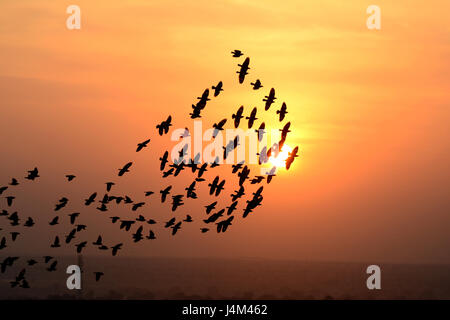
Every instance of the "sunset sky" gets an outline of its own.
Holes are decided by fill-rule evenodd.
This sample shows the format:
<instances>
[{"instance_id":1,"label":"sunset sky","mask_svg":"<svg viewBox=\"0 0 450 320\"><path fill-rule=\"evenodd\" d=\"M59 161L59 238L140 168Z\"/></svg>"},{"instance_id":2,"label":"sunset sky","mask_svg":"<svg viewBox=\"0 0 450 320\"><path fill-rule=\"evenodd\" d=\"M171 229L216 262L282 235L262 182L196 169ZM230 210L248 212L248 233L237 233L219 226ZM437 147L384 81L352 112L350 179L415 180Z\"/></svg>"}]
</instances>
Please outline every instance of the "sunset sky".
<instances>
[{"instance_id":1,"label":"sunset sky","mask_svg":"<svg viewBox=\"0 0 450 320\"><path fill-rule=\"evenodd\" d=\"M162 1L129 0L83 1L3 0L0 5L0 186L6 185L14 176L23 182L17 188L17 209L24 217L33 216L43 224L29 231L11 252L45 253L54 236L54 230L66 234L68 226L52 230L47 223L54 216L53 207L64 196L72 200L66 213L81 212L93 242L100 232L111 244L126 242L122 256L168 256L255 257L309 260L418 263L450 263L450 44L449 1L439 0L421 1L266 1ZM239 211L229 230L223 234L199 232L200 224L185 226L174 238L163 228L157 229L158 241L136 245L107 218L112 214L84 208L81 201L95 191L103 192L105 181L117 182L116 191L144 201L143 191L157 191L171 183L182 193L193 179L185 172L167 181L161 179L158 159L173 142L157 135L156 124L172 115L175 128L192 127L191 106L207 87L223 80L224 92L209 102L202 120L205 127L230 116L243 104L247 115L255 105L263 113L263 98L273 86L277 96L271 125L278 126L275 112L284 100L289 108L287 118L292 124L287 144L291 147L299 146L300 154L289 171L281 170L270 185L264 184L264 199L261 207L243 220ZM212 202L204 188L199 199L187 203L177 215L181 217L188 212L197 220L206 218L203 206ZM171 217L170 210L156 199L141 212L150 217L154 214L164 222ZM66 9L71 3L81 7L81 30L68 30ZM371 3L381 7L381 30L368 30L366 9ZM238 65L248 55L251 69L243 85L237 79ZM41 179L33 183L24 181L23 176L36 165L40 170ZM226 168L216 172L229 180L224 193L229 194L237 188ZM116 170L130 160L135 162L130 174L119 179ZM136 143L152 138L148 149L135 154ZM257 91L251 90L250 83L259 77L264 87ZM63 177L71 172L78 177L69 185ZM246 54L237 60L230 55L235 48ZM99 254L89 247L85 254ZM209 171L210 180L217 174Z\"/></svg>"}]
</instances>

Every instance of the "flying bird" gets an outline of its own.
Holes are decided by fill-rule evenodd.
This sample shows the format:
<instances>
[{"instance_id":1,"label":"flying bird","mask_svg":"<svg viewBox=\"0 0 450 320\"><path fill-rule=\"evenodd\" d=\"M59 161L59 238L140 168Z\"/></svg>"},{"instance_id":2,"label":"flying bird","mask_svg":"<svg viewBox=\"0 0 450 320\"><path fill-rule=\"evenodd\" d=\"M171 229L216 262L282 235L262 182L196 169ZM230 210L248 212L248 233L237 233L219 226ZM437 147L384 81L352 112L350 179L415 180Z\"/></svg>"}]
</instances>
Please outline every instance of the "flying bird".
<instances>
[{"instance_id":1,"label":"flying bird","mask_svg":"<svg viewBox=\"0 0 450 320\"><path fill-rule=\"evenodd\" d=\"M255 120L259 119L257 118L256 117L257 109L255 106L252 111L249 117L246 117L246 118L248 121L248 128L251 129Z\"/></svg>"},{"instance_id":2,"label":"flying bird","mask_svg":"<svg viewBox=\"0 0 450 320\"><path fill-rule=\"evenodd\" d=\"M28 176L24 178L32 181L34 181L36 178L40 177L39 174L38 169L36 168L32 169L34 170L28 171Z\"/></svg>"},{"instance_id":3,"label":"flying bird","mask_svg":"<svg viewBox=\"0 0 450 320\"><path fill-rule=\"evenodd\" d=\"M100 279L104 274L103 272L94 272L96 282L98 282Z\"/></svg>"},{"instance_id":4,"label":"flying bird","mask_svg":"<svg viewBox=\"0 0 450 320\"><path fill-rule=\"evenodd\" d=\"M56 271L57 261L55 261L49 266L51 267L47 268L47 271L52 272Z\"/></svg>"},{"instance_id":5,"label":"flying bird","mask_svg":"<svg viewBox=\"0 0 450 320\"><path fill-rule=\"evenodd\" d=\"M247 57L244 62L243 64L238 64L238 65L240 68L240 70L236 72L239 74L239 83L243 84L245 77L248 73L247 71L250 69L249 66L250 61L249 57Z\"/></svg>"},{"instance_id":6,"label":"flying bird","mask_svg":"<svg viewBox=\"0 0 450 320\"><path fill-rule=\"evenodd\" d=\"M102 237L103 236L99 235L96 241L92 243L93 245L100 246L102 245Z\"/></svg>"},{"instance_id":7,"label":"flying bird","mask_svg":"<svg viewBox=\"0 0 450 320\"><path fill-rule=\"evenodd\" d=\"M147 239L152 240L156 239L154 232L151 230L150 229L149 234L150 235L146 236Z\"/></svg>"},{"instance_id":8,"label":"flying bird","mask_svg":"<svg viewBox=\"0 0 450 320\"><path fill-rule=\"evenodd\" d=\"M167 134L169 130L169 127L172 126L171 121L172 121L172 117L169 115L167 119L156 126L156 127L158 130L160 136L164 135L162 134Z\"/></svg>"},{"instance_id":9,"label":"flying bird","mask_svg":"<svg viewBox=\"0 0 450 320\"><path fill-rule=\"evenodd\" d=\"M234 124L235 128L238 128L240 123L240 121L243 117L243 113L244 107L242 106L237 110L236 114L234 114L232 115L232 119L234 119Z\"/></svg>"},{"instance_id":10,"label":"flying bird","mask_svg":"<svg viewBox=\"0 0 450 320\"><path fill-rule=\"evenodd\" d=\"M275 96L275 89L273 88L271 88L269 95L264 97L263 101L265 102L265 110L267 111L277 98Z\"/></svg>"},{"instance_id":11,"label":"flying bird","mask_svg":"<svg viewBox=\"0 0 450 320\"><path fill-rule=\"evenodd\" d=\"M89 198L85 200L85 205L88 206L95 201L95 199L97 195L97 193L93 193Z\"/></svg>"},{"instance_id":12,"label":"flying bird","mask_svg":"<svg viewBox=\"0 0 450 320\"><path fill-rule=\"evenodd\" d=\"M50 226L54 226L58 224L59 216L55 216L49 223Z\"/></svg>"},{"instance_id":13,"label":"flying bird","mask_svg":"<svg viewBox=\"0 0 450 320\"><path fill-rule=\"evenodd\" d=\"M26 227L31 227L35 225L35 224L34 220L30 217L29 216L24 225Z\"/></svg>"},{"instance_id":14,"label":"flying bird","mask_svg":"<svg viewBox=\"0 0 450 320\"><path fill-rule=\"evenodd\" d=\"M213 210L214 210L217 204L217 201L216 201L212 203L206 206L205 205L206 211L207 215L208 214Z\"/></svg>"},{"instance_id":15,"label":"flying bird","mask_svg":"<svg viewBox=\"0 0 450 320\"><path fill-rule=\"evenodd\" d=\"M168 186L168 187L160 191L161 195L161 202L164 203L168 194L169 194L172 187L173 186Z\"/></svg>"},{"instance_id":16,"label":"flying bird","mask_svg":"<svg viewBox=\"0 0 450 320\"><path fill-rule=\"evenodd\" d=\"M285 116L288 112L287 111L287 107L285 102L283 102L283 103L280 110L277 110L276 113L279 114L279 120L280 122L284 120Z\"/></svg>"},{"instance_id":17,"label":"flying bird","mask_svg":"<svg viewBox=\"0 0 450 320\"><path fill-rule=\"evenodd\" d=\"M114 187L115 183L113 182L106 182L105 185L106 183L106 188L107 192L110 192L113 185ZM108 195L105 195L107 200L102 203L107 203L109 200L107 196ZM104 198L105 200L105 197Z\"/></svg>"},{"instance_id":18,"label":"flying bird","mask_svg":"<svg viewBox=\"0 0 450 320\"><path fill-rule=\"evenodd\" d=\"M17 238L19 234L20 236L20 233L18 232L10 232L13 243Z\"/></svg>"},{"instance_id":19,"label":"flying bird","mask_svg":"<svg viewBox=\"0 0 450 320\"><path fill-rule=\"evenodd\" d=\"M145 140L144 142L138 143L136 151L137 152L141 151L143 148L147 147L147 146L150 141L150 139Z\"/></svg>"},{"instance_id":20,"label":"flying bird","mask_svg":"<svg viewBox=\"0 0 450 320\"><path fill-rule=\"evenodd\" d=\"M219 92L223 91L223 84L221 80L216 86L212 86L212 88L214 91L214 97L216 97L221 93Z\"/></svg>"},{"instance_id":21,"label":"flying bird","mask_svg":"<svg viewBox=\"0 0 450 320\"><path fill-rule=\"evenodd\" d=\"M74 175L66 175L65 177L67 178L68 182L69 182L76 178L76 176Z\"/></svg>"},{"instance_id":22,"label":"flying bird","mask_svg":"<svg viewBox=\"0 0 450 320\"><path fill-rule=\"evenodd\" d=\"M53 248L57 248L62 246L60 246L60 241L58 236L56 236L54 240L53 244L51 244L52 249Z\"/></svg>"},{"instance_id":23,"label":"flying bird","mask_svg":"<svg viewBox=\"0 0 450 320\"><path fill-rule=\"evenodd\" d=\"M298 157L298 146L296 146L293 150L293 151L288 153L288 158L285 160L286 164L286 169L288 170L296 157Z\"/></svg>"},{"instance_id":24,"label":"flying bird","mask_svg":"<svg viewBox=\"0 0 450 320\"><path fill-rule=\"evenodd\" d=\"M7 204L10 208L11 207L13 203L13 200L16 198L13 196L8 196L7 198L6 196Z\"/></svg>"},{"instance_id":25,"label":"flying bird","mask_svg":"<svg viewBox=\"0 0 450 320\"><path fill-rule=\"evenodd\" d=\"M78 212L67 215L70 217L70 224L74 225L72 224L74 224L76 219L80 214L81 213L76 213Z\"/></svg>"},{"instance_id":26,"label":"flying bird","mask_svg":"<svg viewBox=\"0 0 450 320\"><path fill-rule=\"evenodd\" d=\"M253 90L258 90L258 89L263 87L259 79L258 79L253 83L250 84L253 86Z\"/></svg>"},{"instance_id":27,"label":"flying bird","mask_svg":"<svg viewBox=\"0 0 450 320\"><path fill-rule=\"evenodd\" d=\"M231 52L233 57L237 58L243 55L243 52L241 50L237 50L237 49Z\"/></svg>"},{"instance_id":28,"label":"flying bird","mask_svg":"<svg viewBox=\"0 0 450 320\"><path fill-rule=\"evenodd\" d=\"M75 245L77 249L77 253L81 253L84 247L85 248L87 244L87 241L84 241L80 243L76 245Z\"/></svg>"},{"instance_id":29,"label":"flying bird","mask_svg":"<svg viewBox=\"0 0 450 320\"><path fill-rule=\"evenodd\" d=\"M118 176L123 176L125 173L129 172L129 168L131 167L133 163L132 162L128 162L123 168L118 169L119 173L118 172Z\"/></svg>"}]
</instances>

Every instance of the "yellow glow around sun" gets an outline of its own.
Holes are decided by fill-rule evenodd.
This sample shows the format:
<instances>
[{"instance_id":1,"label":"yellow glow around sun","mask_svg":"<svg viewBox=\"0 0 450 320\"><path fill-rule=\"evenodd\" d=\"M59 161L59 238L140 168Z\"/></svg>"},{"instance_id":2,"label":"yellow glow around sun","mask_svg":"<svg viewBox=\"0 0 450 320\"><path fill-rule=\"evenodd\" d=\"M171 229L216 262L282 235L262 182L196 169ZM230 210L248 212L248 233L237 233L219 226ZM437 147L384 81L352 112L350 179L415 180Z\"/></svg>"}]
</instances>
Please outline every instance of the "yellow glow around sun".
<instances>
[{"instance_id":1,"label":"yellow glow around sun","mask_svg":"<svg viewBox=\"0 0 450 320\"><path fill-rule=\"evenodd\" d=\"M278 168L285 168L286 163L285 161L289 156L289 152L293 151L291 150L293 149L286 145L285 144L282 148L282 150L276 157L273 153L270 158L269 156L269 161L272 165L277 167Z\"/></svg>"}]
</instances>

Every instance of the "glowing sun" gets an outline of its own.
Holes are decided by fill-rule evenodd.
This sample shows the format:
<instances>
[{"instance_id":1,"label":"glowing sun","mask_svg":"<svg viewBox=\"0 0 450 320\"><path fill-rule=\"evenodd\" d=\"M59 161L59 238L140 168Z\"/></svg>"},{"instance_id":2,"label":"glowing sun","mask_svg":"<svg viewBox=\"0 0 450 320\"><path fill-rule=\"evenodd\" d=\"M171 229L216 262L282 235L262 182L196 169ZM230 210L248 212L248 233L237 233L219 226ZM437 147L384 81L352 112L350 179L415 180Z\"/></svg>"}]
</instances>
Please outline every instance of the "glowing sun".
<instances>
[{"instance_id":1,"label":"glowing sun","mask_svg":"<svg viewBox=\"0 0 450 320\"><path fill-rule=\"evenodd\" d=\"M286 145L285 144L282 148L282 151L278 153L277 157L273 154L269 157L269 161L272 165L277 167L278 168L285 168L286 163L285 161L289 156L289 152L293 151L291 150L293 149Z\"/></svg>"}]
</instances>

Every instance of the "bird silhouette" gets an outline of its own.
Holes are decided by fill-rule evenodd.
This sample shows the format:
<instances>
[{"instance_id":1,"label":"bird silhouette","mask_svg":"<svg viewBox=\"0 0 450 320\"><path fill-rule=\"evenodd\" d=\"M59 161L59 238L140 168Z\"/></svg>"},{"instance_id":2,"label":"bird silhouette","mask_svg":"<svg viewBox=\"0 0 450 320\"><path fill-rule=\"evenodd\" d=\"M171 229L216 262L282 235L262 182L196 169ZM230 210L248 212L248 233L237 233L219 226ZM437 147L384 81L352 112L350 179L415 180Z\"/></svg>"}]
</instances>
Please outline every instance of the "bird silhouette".
<instances>
[{"instance_id":1,"label":"bird silhouette","mask_svg":"<svg viewBox=\"0 0 450 320\"><path fill-rule=\"evenodd\" d=\"M240 121L243 117L243 114L244 108L242 105L237 111L236 113L232 115L232 119L234 119L234 124L235 128L238 128L240 123Z\"/></svg>"},{"instance_id":2,"label":"bird silhouette","mask_svg":"<svg viewBox=\"0 0 450 320\"><path fill-rule=\"evenodd\" d=\"M209 164L205 163L203 164L201 164L203 165L199 168L197 177L200 178L204 173L205 172L207 171L207 165Z\"/></svg>"},{"instance_id":3,"label":"bird silhouette","mask_svg":"<svg viewBox=\"0 0 450 320\"><path fill-rule=\"evenodd\" d=\"M90 196L89 197L89 198L85 200L85 205L88 206L94 202L97 195L96 191L95 193L94 193Z\"/></svg>"},{"instance_id":4,"label":"bird silhouette","mask_svg":"<svg viewBox=\"0 0 450 320\"><path fill-rule=\"evenodd\" d=\"M234 201L230 206L226 207L228 209L227 211L227 215L231 215L234 210L236 210L236 206L237 208L238 201Z\"/></svg>"},{"instance_id":5,"label":"bird silhouette","mask_svg":"<svg viewBox=\"0 0 450 320\"><path fill-rule=\"evenodd\" d=\"M236 57L237 58L243 55L243 52L240 50L235 50L231 52L233 57Z\"/></svg>"},{"instance_id":6,"label":"bird silhouette","mask_svg":"<svg viewBox=\"0 0 450 320\"><path fill-rule=\"evenodd\" d=\"M227 121L227 119L223 119L217 123L214 123L213 126L214 130L212 136L214 139L217 136L219 131L223 131L224 129L223 127Z\"/></svg>"},{"instance_id":7,"label":"bird silhouette","mask_svg":"<svg viewBox=\"0 0 450 320\"><path fill-rule=\"evenodd\" d=\"M221 209L221 210L214 214L208 217L208 219L203 220L206 224L214 222L218 219L223 216L223 214L225 210L226 209Z\"/></svg>"},{"instance_id":8,"label":"bird silhouette","mask_svg":"<svg viewBox=\"0 0 450 320\"><path fill-rule=\"evenodd\" d=\"M136 221L143 222L147 221L146 220L146 218L144 216L140 215L139 215L137 219L136 217Z\"/></svg>"},{"instance_id":9,"label":"bird silhouette","mask_svg":"<svg viewBox=\"0 0 450 320\"><path fill-rule=\"evenodd\" d=\"M73 224L75 223L76 219L76 218L81 214L76 212L68 215L70 218L70 224L74 225Z\"/></svg>"},{"instance_id":10,"label":"bird silhouette","mask_svg":"<svg viewBox=\"0 0 450 320\"><path fill-rule=\"evenodd\" d=\"M171 175L171 173L172 175L175 169L173 168L169 169L168 171L164 172L163 173L163 178L165 178Z\"/></svg>"},{"instance_id":11,"label":"bird silhouette","mask_svg":"<svg viewBox=\"0 0 450 320\"><path fill-rule=\"evenodd\" d=\"M96 282L98 282L100 279L104 274L103 272L94 272Z\"/></svg>"},{"instance_id":12,"label":"bird silhouette","mask_svg":"<svg viewBox=\"0 0 450 320\"><path fill-rule=\"evenodd\" d=\"M68 244L75 238L76 230L77 229L72 229L68 235L66 237L66 241L65 239L66 244Z\"/></svg>"},{"instance_id":13,"label":"bird silhouette","mask_svg":"<svg viewBox=\"0 0 450 320\"><path fill-rule=\"evenodd\" d=\"M106 205L105 204L101 204L100 206L96 208L98 210L104 212L108 211L108 209Z\"/></svg>"},{"instance_id":14,"label":"bird silhouette","mask_svg":"<svg viewBox=\"0 0 450 320\"><path fill-rule=\"evenodd\" d=\"M214 201L214 202L206 206L205 205L206 211L207 215L208 214L213 210L214 210L217 204L217 201Z\"/></svg>"},{"instance_id":15,"label":"bird silhouette","mask_svg":"<svg viewBox=\"0 0 450 320\"><path fill-rule=\"evenodd\" d=\"M51 260L54 258L51 256L44 256L44 261L46 264Z\"/></svg>"},{"instance_id":16,"label":"bird silhouette","mask_svg":"<svg viewBox=\"0 0 450 320\"><path fill-rule=\"evenodd\" d=\"M32 266L38 263L36 260L32 259L31 259L27 261L28 266Z\"/></svg>"},{"instance_id":17,"label":"bird silhouette","mask_svg":"<svg viewBox=\"0 0 450 320\"><path fill-rule=\"evenodd\" d=\"M87 227L87 226L82 224L78 224L77 226L76 224L76 228L77 232L79 232L86 229Z\"/></svg>"},{"instance_id":18,"label":"bird silhouette","mask_svg":"<svg viewBox=\"0 0 450 320\"><path fill-rule=\"evenodd\" d=\"M133 163L131 162L129 162L122 167L123 168L118 169L119 173L118 172L118 176L122 176L126 173L129 172L129 168L131 167Z\"/></svg>"},{"instance_id":19,"label":"bird silhouette","mask_svg":"<svg viewBox=\"0 0 450 320\"><path fill-rule=\"evenodd\" d=\"M238 65L240 68L240 70L236 72L239 74L239 83L243 84L245 77L248 73L247 71L250 69L249 66L250 59L251 58L247 57L244 62L244 63Z\"/></svg>"},{"instance_id":20,"label":"bird silhouette","mask_svg":"<svg viewBox=\"0 0 450 320\"><path fill-rule=\"evenodd\" d=\"M112 250L112 255L115 256L117 255L118 249L119 251L122 247L123 245L124 244L120 243L116 245L111 248Z\"/></svg>"},{"instance_id":21,"label":"bird silhouette","mask_svg":"<svg viewBox=\"0 0 450 320\"><path fill-rule=\"evenodd\" d=\"M136 151L137 152L141 151L143 148L147 147L147 146L150 141L150 139L145 140L144 142L138 143Z\"/></svg>"},{"instance_id":22,"label":"bird silhouette","mask_svg":"<svg viewBox=\"0 0 450 320\"><path fill-rule=\"evenodd\" d=\"M0 250L5 248L7 247L6 244L6 238L4 237L3 236L0 242Z\"/></svg>"},{"instance_id":23,"label":"bird silhouette","mask_svg":"<svg viewBox=\"0 0 450 320\"><path fill-rule=\"evenodd\" d=\"M258 89L263 87L260 80L258 79L253 83L250 84L253 86L253 90L258 90Z\"/></svg>"},{"instance_id":24,"label":"bird silhouette","mask_svg":"<svg viewBox=\"0 0 450 320\"><path fill-rule=\"evenodd\" d=\"M287 111L287 107L285 102L283 102L283 103L280 110L277 110L276 113L279 114L279 120L280 122L284 120L285 116L288 112Z\"/></svg>"},{"instance_id":25,"label":"bird silhouette","mask_svg":"<svg viewBox=\"0 0 450 320\"><path fill-rule=\"evenodd\" d=\"M7 219L11 221L11 226L18 226L20 220L17 212L14 212L9 215Z\"/></svg>"},{"instance_id":26,"label":"bird silhouette","mask_svg":"<svg viewBox=\"0 0 450 320\"><path fill-rule=\"evenodd\" d=\"M149 234L150 235L146 236L147 239L152 240L156 239L154 232L151 230L150 229Z\"/></svg>"},{"instance_id":27,"label":"bird silhouette","mask_svg":"<svg viewBox=\"0 0 450 320\"><path fill-rule=\"evenodd\" d=\"M53 244L51 244L52 249L53 248L56 248L61 247L59 238L57 235L54 240Z\"/></svg>"},{"instance_id":28,"label":"bird silhouette","mask_svg":"<svg viewBox=\"0 0 450 320\"><path fill-rule=\"evenodd\" d=\"M167 134L169 130L169 127L172 126L171 121L172 121L172 117L169 115L167 119L156 126L156 127L158 130L159 135L162 136L163 134Z\"/></svg>"},{"instance_id":29,"label":"bird silhouette","mask_svg":"<svg viewBox=\"0 0 450 320\"><path fill-rule=\"evenodd\" d=\"M107 192L110 192L113 185L114 187L115 183L113 182L106 182L105 185L106 183L106 188Z\"/></svg>"},{"instance_id":30,"label":"bird silhouette","mask_svg":"<svg viewBox=\"0 0 450 320\"><path fill-rule=\"evenodd\" d=\"M141 207L145 205L145 202L141 202L133 204L132 209L132 211L135 211Z\"/></svg>"},{"instance_id":31,"label":"bird silhouette","mask_svg":"<svg viewBox=\"0 0 450 320\"><path fill-rule=\"evenodd\" d=\"M168 194L169 194L171 189L172 189L172 186L168 186L168 187L160 191L161 195L161 202L164 203Z\"/></svg>"},{"instance_id":32,"label":"bird silhouette","mask_svg":"<svg viewBox=\"0 0 450 320\"><path fill-rule=\"evenodd\" d=\"M288 158L285 160L286 164L286 168L288 171L290 167L296 157L298 157L298 146L296 146L293 150L293 151L288 153Z\"/></svg>"},{"instance_id":33,"label":"bird silhouette","mask_svg":"<svg viewBox=\"0 0 450 320\"><path fill-rule=\"evenodd\" d=\"M181 227L182 222L181 221L179 222L170 228L172 228L172 235L175 235Z\"/></svg>"},{"instance_id":34,"label":"bird silhouette","mask_svg":"<svg viewBox=\"0 0 450 320\"><path fill-rule=\"evenodd\" d=\"M214 91L214 97L216 97L221 93L219 92L223 91L223 84L221 80L216 86L212 86L212 88Z\"/></svg>"},{"instance_id":35,"label":"bird silhouette","mask_svg":"<svg viewBox=\"0 0 450 320\"><path fill-rule=\"evenodd\" d=\"M102 237L103 236L99 235L96 241L91 244L95 245L100 246L102 245Z\"/></svg>"},{"instance_id":36,"label":"bird silhouette","mask_svg":"<svg viewBox=\"0 0 450 320\"><path fill-rule=\"evenodd\" d=\"M141 225L132 236L134 241L134 242L138 242L142 240L143 239L142 230L143 232L143 228Z\"/></svg>"},{"instance_id":37,"label":"bird silhouette","mask_svg":"<svg viewBox=\"0 0 450 320\"><path fill-rule=\"evenodd\" d=\"M248 128L251 129L253 125L255 120L259 119L257 118L256 117L257 109L255 106L252 111L249 117L246 117L246 118L248 121Z\"/></svg>"},{"instance_id":38,"label":"bird silhouette","mask_svg":"<svg viewBox=\"0 0 450 320\"><path fill-rule=\"evenodd\" d=\"M111 219L113 224L117 222L120 218L121 217L115 216L114 217L110 217L110 219Z\"/></svg>"},{"instance_id":39,"label":"bird silhouette","mask_svg":"<svg viewBox=\"0 0 450 320\"><path fill-rule=\"evenodd\" d=\"M59 200L59 203L56 204L54 211L58 211L65 207L67 204L69 200L66 198L64 197Z\"/></svg>"},{"instance_id":40,"label":"bird silhouette","mask_svg":"<svg viewBox=\"0 0 450 320\"><path fill-rule=\"evenodd\" d=\"M20 234L19 232L10 232L13 243L14 242Z\"/></svg>"},{"instance_id":41,"label":"bird silhouette","mask_svg":"<svg viewBox=\"0 0 450 320\"><path fill-rule=\"evenodd\" d=\"M31 227L35 225L35 224L34 220L30 217L28 217L28 218L24 224L25 227Z\"/></svg>"},{"instance_id":42,"label":"bird silhouette","mask_svg":"<svg viewBox=\"0 0 450 320\"><path fill-rule=\"evenodd\" d=\"M219 222L215 225L217 225L217 231L218 233L223 232L225 232L229 226L230 226L232 221L234 218L234 216L229 217L229 218Z\"/></svg>"},{"instance_id":43,"label":"bird silhouette","mask_svg":"<svg viewBox=\"0 0 450 320\"><path fill-rule=\"evenodd\" d=\"M173 226L176 220L177 219L173 218L171 219L167 222L165 224L165 228L168 228L172 226L172 224Z\"/></svg>"},{"instance_id":44,"label":"bird silhouette","mask_svg":"<svg viewBox=\"0 0 450 320\"><path fill-rule=\"evenodd\" d=\"M238 191L234 191L234 194L231 195L232 199L233 202L240 198L244 195L245 195L244 188L241 184L239 191L238 189Z\"/></svg>"},{"instance_id":45,"label":"bird silhouette","mask_svg":"<svg viewBox=\"0 0 450 320\"><path fill-rule=\"evenodd\" d=\"M168 162L168 151L166 151L163 156L164 157L160 157L159 159L161 162L160 166L160 170L163 171L167 162Z\"/></svg>"},{"instance_id":46,"label":"bird silhouette","mask_svg":"<svg viewBox=\"0 0 450 320\"><path fill-rule=\"evenodd\" d=\"M239 181L239 185L242 186L246 179L248 179L248 178L250 171L246 165L242 170L242 171L238 173L239 178L240 177Z\"/></svg>"},{"instance_id":47,"label":"bird silhouette","mask_svg":"<svg viewBox=\"0 0 450 320\"><path fill-rule=\"evenodd\" d=\"M129 231L133 223L134 225L135 221L129 220L121 220L120 230L121 229L126 229L124 230Z\"/></svg>"},{"instance_id":48,"label":"bird silhouette","mask_svg":"<svg viewBox=\"0 0 450 320\"><path fill-rule=\"evenodd\" d=\"M174 195L176 196L172 196L172 211L175 211L178 207L183 205L184 204L182 200L182 197L183 199L184 195Z\"/></svg>"},{"instance_id":49,"label":"bird silhouette","mask_svg":"<svg viewBox=\"0 0 450 320\"><path fill-rule=\"evenodd\" d=\"M7 196L7 198L6 196L7 204L10 208L12 206L13 202L13 200L16 198L13 196Z\"/></svg>"},{"instance_id":50,"label":"bird silhouette","mask_svg":"<svg viewBox=\"0 0 450 320\"><path fill-rule=\"evenodd\" d=\"M4 187L0 187L0 195L3 195L1 194L9 188L6 186L2 186Z\"/></svg>"},{"instance_id":51,"label":"bird silhouette","mask_svg":"<svg viewBox=\"0 0 450 320\"><path fill-rule=\"evenodd\" d=\"M264 129L265 131L265 122L263 122L259 125L261 126L256 130L258 137L258 141L261 142L265 132Z\"/></svg>"},{"instance_id":52,"label":"bird silhouette","mask_svg":"<svg viewBox=\"0 0 450 320\"><path fill-rule=\"evenodd\" d=\"M277 98L275 96L275 90L276 89L272 88L271 89L268 96L264 96L266 97L262 100L265 102L265 110L267 111Z\"/></svg>"},{"instance_id":53,"label":"bird silhouette","mask_svg":"<svg viewBox=\"0 0 450 320\"><path fill-rule=\"evenodd\" d=\"M87 243L87 241L84 241L80 243L75 245L77 249L77 253L81 253L84 248L86 247Z\"/></svg>"},{"instance_id":54,"label":"bird silhouette","mask_svg":"<svg viewBox=\"0 0 450 320\"><path fill-rule=\"evenodd\" d=\"M28 176L24 178L32 181L34 181L36 178L40 177L39 174L38 169L36 168L32 169L34 170L28 171Z\"/></svg>"},{"instance_id":55,"label":"bird silhouette","mask_svg":"<svg viewBox=\"0 0 450 320\"><path fill-rule=\"evenodd\" d=\"M67 178L68 182L69 182L75 179L77 177L74 175L66 175L65 177Z\"/></svg>"},{"instance_id":56,"label":"bird silhouette","mask_svg":"<svg viewBox=\"0 0 450 320\"><path fill-rule=\"evenodd\" d=\"M55 261L50 265L51 266L47 268L47 271L52 272L56 271L57 261Z\"/></svg>"},{"instance_id":57,"label":"bird silhouette","mask_svg":"<svg viewBox=\"0 0 450 320\"><path fill-rule=\"evenodd\" d=\"M54 226L58 224L59 224L59 216L57 216L53 218L49 223L49 225Z\"/></svg>"}]
</instances>

